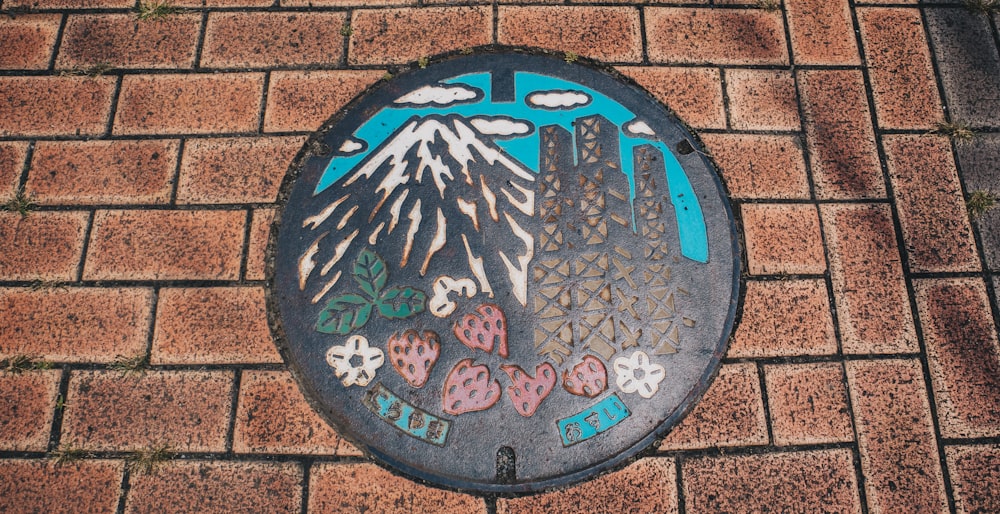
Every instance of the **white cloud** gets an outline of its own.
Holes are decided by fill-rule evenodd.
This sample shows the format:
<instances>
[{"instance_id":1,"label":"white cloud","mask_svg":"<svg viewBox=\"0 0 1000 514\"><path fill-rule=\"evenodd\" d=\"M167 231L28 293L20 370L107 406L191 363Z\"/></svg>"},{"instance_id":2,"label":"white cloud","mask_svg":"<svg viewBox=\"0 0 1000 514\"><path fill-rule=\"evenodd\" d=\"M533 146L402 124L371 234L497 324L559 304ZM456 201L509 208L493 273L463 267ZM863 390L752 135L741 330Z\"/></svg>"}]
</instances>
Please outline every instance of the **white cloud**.
<instances>
[{"instance_id":1,"label":"white cloud","mask_svg":"<svg viewBox=\"0 0 1000 514\"><path fill-rule=\"evenodd\" d=\"M531 94L526 98L527 103L533 107L552 109L566 109L589 104L592 97L581 91L544 91Z\"/></svg>"},{"instance_id":2,"label":"white cloud","mask_svg":"<svg viewBox=\"0 0 1000 514\"><path fill-rule=\"evenodd\" d=\"M479 97L480 93L478 90L462 86L454 85L427 85L413 91L395 100L395 104L423 105L427 105L432 103L440 106L473 100Z\"/></svg>"},{"instance_id":3,"label":"white cloud","mask_svg":"<svg viewBox=\"0 0 1000 514\"><path fill-rule=\"evenodd\" d=\"M362 142L352 139L346 139L339 149L339 152L346 154L351 154L363 149L365 146Z\"/></svg>"},{"instance_id":4,"label":"white cloud","mask_svg":"<svg viewBox=\"0 0 1000 514\"><path fill-rule=\"evenodd\" d=\"M476 117L469 120L470 124L474 127L481 133L485 135L508 136L528 134L532 132L533 128L529 122L506 117Z\"/></svg>"},{"instance_id":5,"label":"white cloud","mask_svg":"<svg viewBox=\"0 0 1000 514\"><path fill-rule=\"evenodd\" d=\"M629 135L638 136L656 137L655 132L643 121L635 120L625 125L625 130Z\"/></svg>"}]
</instances>

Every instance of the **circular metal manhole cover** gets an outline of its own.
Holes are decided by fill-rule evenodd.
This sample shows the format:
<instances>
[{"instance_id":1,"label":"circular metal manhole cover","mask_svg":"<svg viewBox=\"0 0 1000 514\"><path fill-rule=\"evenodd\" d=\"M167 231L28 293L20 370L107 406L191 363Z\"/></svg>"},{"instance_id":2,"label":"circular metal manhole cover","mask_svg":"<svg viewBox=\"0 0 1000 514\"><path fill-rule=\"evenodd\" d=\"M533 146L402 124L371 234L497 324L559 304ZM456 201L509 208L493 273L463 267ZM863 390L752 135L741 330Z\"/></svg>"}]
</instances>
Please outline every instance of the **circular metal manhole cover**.
<instances>
[{"instance_id":1,"label":"circular metal manhole cover","mask_svg":"<svg viewBox=\"0 0 1000 514\"><path fill-rule=\"evenodd\" d=\"M646 93L600 70L539 55L495 53L453 58L402 75L374 89L337 116L309 147L328 147L327 155L303 157L290 175L273 249L272 324L289 363L311 403L362 449L402 473L446 487L484 492L534 491L583 479L621 463L653 443L700 397L717 368L732 326L740 286L736 228L718 177L681 124Z\"/></svg>"}]
</instances>

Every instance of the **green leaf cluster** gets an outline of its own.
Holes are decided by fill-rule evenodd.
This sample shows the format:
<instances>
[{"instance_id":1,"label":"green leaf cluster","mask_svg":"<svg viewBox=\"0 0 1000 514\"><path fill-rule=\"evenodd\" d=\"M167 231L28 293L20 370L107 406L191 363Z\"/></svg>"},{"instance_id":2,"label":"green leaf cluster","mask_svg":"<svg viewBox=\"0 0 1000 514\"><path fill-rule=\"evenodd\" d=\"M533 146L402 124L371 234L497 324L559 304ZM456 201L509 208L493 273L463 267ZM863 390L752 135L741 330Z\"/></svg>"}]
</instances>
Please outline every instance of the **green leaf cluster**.
<instances>
[{"instance_id":1,"label":"green leaf cluster","mask_svg":"<svg viewBox=\"0 0 1000 514\"><path fill-rule=\"evenodd\" d=\"M353 266L352 277L360 289L360 293L343 294L330 300L319 316L315 328L318 332L332 334L345 335L364 326L369 320L374 312L387 319L403 319L423 312L426 308L427 297L425 292L406 286L396 286L386 289L388 273L385 263L380 256L366 248L360 253Z\"/></svg>"}]
</instances>

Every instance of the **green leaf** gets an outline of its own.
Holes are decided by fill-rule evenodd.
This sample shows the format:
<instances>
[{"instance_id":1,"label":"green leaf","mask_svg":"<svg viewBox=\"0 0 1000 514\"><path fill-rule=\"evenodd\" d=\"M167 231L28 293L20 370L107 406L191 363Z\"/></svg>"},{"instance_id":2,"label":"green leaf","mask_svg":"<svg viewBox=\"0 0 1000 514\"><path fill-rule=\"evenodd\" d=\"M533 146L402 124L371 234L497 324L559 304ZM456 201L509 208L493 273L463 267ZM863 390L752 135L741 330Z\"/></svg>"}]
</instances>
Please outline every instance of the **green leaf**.
<instances>
[{"instance_id":1,"label":"green leaf","mask_svg":"<svg viewBox=\"0 0 1000 514\"><path fill-rule=\"evenodd\" d=\"M377 300L377 306L381 315L386 318L391 319L397 319L406 318L424 311L426 307L427 296L425 292L409 287L403 287L397 286L386 290L382 296Z\"/></svg>"},{"instance_id":2,"label":"green leaf","mask_svg":"<svg viewBox=\"0 0 1000 514\"><path fill-rule=\"evenodd\" d=\"M364 249L359 255L353 267L353 278L359 285L361 289L373 299L377 298L381 290L385 287L388 276L384 261L375 253L368 249Z\"/></svg>"},{"instance_id":3,"label":"green leaf","mask_svg":"<svg viewBox=\"0 0 1000 514\"><path fill-rule=\"evenodd\" d=\"M373 304L370 300L355 294L347 294L332 299L320 314L315 327L316 331L329 334L345 335L356 329L363 327L367 322L371 315Z\"/></svg>"}]
</instances>

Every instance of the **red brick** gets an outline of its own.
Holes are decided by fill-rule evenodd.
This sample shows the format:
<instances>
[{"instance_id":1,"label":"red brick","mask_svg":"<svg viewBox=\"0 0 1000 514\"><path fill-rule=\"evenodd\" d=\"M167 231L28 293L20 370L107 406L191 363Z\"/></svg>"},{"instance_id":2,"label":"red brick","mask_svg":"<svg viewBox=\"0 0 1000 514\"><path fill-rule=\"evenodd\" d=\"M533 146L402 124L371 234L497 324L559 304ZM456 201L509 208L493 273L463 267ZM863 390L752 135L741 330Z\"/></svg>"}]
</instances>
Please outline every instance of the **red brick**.
<instances>
[{"instance_id":1,"label":"red brick","mask_svg":"<svg viewBox=\"0 0 1000 514\"><path fill-rule=\"evenodd\" d=\"M28 355L55 362L111 362L119 355L134 356L145 349L152 303L152 293L150 289L132 288L67 288L57 287L47 290L38 290L8 288L0 289L0 311L4 312L4 320L0 327L0 358L21 355Z\"/></svg>"},{"instance_id":2,"label":"red brick","mask_svg":"<svg viewBox=\"0 0 1000 514\"><path fill-rule=\"evenodd\" d=\"M0 69L9 70L25 69L40 70L47 69L61 20L60 14L36 14L6 17L0 20Z\"/></svg>"},{"instance_id":3,"label":"red brick","mask_svg":"<svg viewBox=\"0 0 1000 514\"><path fill-rule=\"evenodd\" d=\"M785 357L805 355L829 355L837 352L837 345L825 281L819 279L809 280L747 281L742 318L727 353L729 358L760 357Z\"/></svg>"},{"instance_id":4,"label":"red brick","mask_svg":"<svg viewBox=\"0 0 1000 514\"><path fill-rule=\"evenodd\" d=\"M0 450L11 451L45 451L47 447L58 393L58 387L61 374L60 370L46 370L17 373L0 372L0 391L5 392L0 397Z\"/></svg>"},{"instance_id":5,"label":"red brick","mask_svg":"<svg viewBox=\"0 0 1000 514\"><path fill-rule=\"evenodd\" d=\"M637 514L644 513L678 513L676 482L676 472L673 460L664 458L646 458L637 461L622 470L602 476L592 481L567 489L540 495L507 500L503 499L497 501L497 514L532 513L544 514L577 513L586 510Z\"/></svg>"},{"instance_id":6,"label":"red brick","mask_svg":"<svg viewBox=\"0 0 1000 514\"><path fill-rule=\"evenodd\" d=\"M846 382L842 366L837 363L818 364L794 364L770 366L765 367L765 382L775 444L781 446L848 442L853 440L853 431L847 399Z\"/></svg>"},{"instance_id":7,"label":"red brick","mask_svg":"<svg viewBox=\"0 0 1000 514\"><path fill-rule=\"evenodd\" d=\"M303 478L303 470L299 464L290 462L179 461L175 460L158 467L150 473L131 474L130 488L126 502L126 513L144 513L241 512L300 513Z\"/></svg>"},{"instance_id":8,"label":"red brick","mask_svg":"<svg viewBox=\"0 0 1000 514\"><path fill-rule=\"evenodd\" d=\"M234 436L233 451L237 453L309 454L333 455L337 453L338 447L349 447L307 402L290 373L283 371L243 371Z\"/></svg>"},{"instance_id":9,"label":"red brick","mask_svg":"<svg viewBox=\"0 0 1000 514\"><path fill-rule=\"evenodd\" d=\"M820 274L826 270L818 212L814 205L785 204L743 204L740 209L742 216L748 261L748 271L752 274Z\"/></svg>"},{"instance_id":10,"label":"red brick","mask_svg":"<svg viewBox=\"0 0 1000 514\"><path fill-rule=\"evenodd\" d=\"M701 138L719 169L730 194L733 198L758 199L810 199L810 192L801 142L799 136L789 135L709 134L702 134Z\"/></svg>"},{"instance_id":11,"label":"red brick","mask_svg":"<svg viewBox=\"0 0 1000 514\"><path fill-rule=\"evenodd\" d=\"M339 64L343 57L343 38L339 30L347 20L345 13L273 13L217 12L209 14L203 51L200 62L203 67L229 68L236 67L265 67L297 65Z\"/></svg>"},{"instance_id":12,"label":"red brick","mask_svg":"<svg viewBox=\"0 0 1000 514\"><path fill-rule=\"evenodd\" d=\"M954 278L956 279L922 280L915 283L916 299L927 352L927 356L942 436L953 438L990 437L1000 436L1000 350L985 283L979 278Z\"/></svg>"},{"instance_id":13,"label":"red brick","mask_svg":"<svg viewBox=\"0 0 1000 514\"><path fill-rule=\"evenodd\" d=\"M384 71L370 70L339 70L335 71L276 71L271 74L264 119L264 132L309 132L317 130L326 120L335 114L352 99L363 91L377 82L384 75Z\"/></svg>"},{"instance_id":14,"label":"red brick","mask_svg":"<svg viewBox=\"0 0 1000 514\"><path fill-rule=\"evenodd\" d=\"M159 20L137 21L135 14L102 14L69 16L65 27L56 67L62 69L83 69L103 63L118 68L189 68L193 65L198 36L201 24L201 15L193 14L174 14Z\"/></svg>"},{"instance_id":15,"label":"red brick","mask_svg":"<svg viewBox=\"0 0 1000 514\"><path fill-rule=\"evenodd\" d=\"M247 262L245 276L245 280L265 280L265 252L269 241L271 228L275 214L274 209L256 209L253 214L247 253Z\"/></svg>"},{"instance_id":16,"label":"red brick","mask_svg":"<svg viewBox=\"0 0 1000 514\"><path fill-rule=\"evenodd\" d=\"M396 6L417 5L417 0L280 0L280 4L284 7L364 7L389 6ZM424 5L443 3L450 0L441 1L431 0L425 0Z\"/></svg>"},{"instance_id":17,"label":"red brick","mask_svg":"<svg viewBox=\"0 0 1000 514\"><path fill-rule=\"evenodd\" d=\"M13 9L22 8L35 9L132 9L135 5L134 0L5 0L3 4L4 9Z\"/></svg>"},{"instance_id":18,"label":"red brick","mask_svg":"<svg viewBox=\"0 0 1000 514\"><path fill-rule=\"evenodd\" d=\"M760 64L788 64L788 56L781 13L760 10L654 7L645 9L645 20L649 59L653 62L662 63Z\"/></svg>"},{"instance_id":19,"label":"red brick","mask_svg":"<svg viewBox=\"0 0 1000 514\"><path fill-rule=\"evenodd\" d=\"M100 135L104 133L110 110L112 94L116 80L111 77L82 77L68 76L16 77L0 77L0 136L21 136Z\"/></svg>"},{"instance_id":20,"label":"red brick","mask_svg":"<svg viewBox=\"0 0 1000 514\"><path fill-rule=\"evenodd\" d=\"M86 212L68 212L31 212L25 217L16 212L0 212L0 239L3 249L0 253L0 280L59 280L66 281L76 279L88 217Z\"/></svg>"},{"instance_id":21,"label":"red brick","mask_svg":"<svg viewBox=\"0 0 1000 514\"><path fill-rule=\"evenodd\" d=\"M178 156L179 142L175 140L118 141L75 141L57 142L41 141L37 143L25 190L40 204L150 204L169 202Z\"/></svg>"},{"instance_id":22,"label":"red brick","mask_svg":"<svg viewBox=\"0 0 1000 514\"><path fill-rule=\"evenodd\" d=\"M14 196L19 185L20 178L25 161L27 152L28 142L0 142L0 203L5 203Z\"/></svg>"},{"instance_id":23,"label":"red brick","mask_svg":"<svg viewBox=\"0 0 1000 514\"><path fill-rule=\"evenodd\" d=\"M789 71L781 70L765 70L734 69L726 71L726 78L732 128L739 130L781 130L796 131L800 130L800 122L798 110L798 102L793 74Z\"/></svg>"},{"instance_id":24,"label":"red brick","mask_svg":"<svg viewBox=\"0 0 1000 514\"><path fill-rule=\"evenodd\" d=\"M914 9L858 9L857 14L863 40L878 122L881 127L899 129L930 129L943 120L943 110L934 75L930 53L919 11Z\"/></svg>"},{"instance_id":25,"label":"red brick","mask_svg":"<svg viewBox=\"0 0 1000 514\"><path fill-rule=\"evenodd\" d=\"M695 128L726 128L720 72L717 68L697 68L639 67L624 66L616 68L669 107L684 122Z\"/></svg>"},{"instance_id":26,"label":"red brick","mask_svg":"<svg viewBox=\"0 0 1000 514\"><path fill-rule=\"evenodd\" d=\"M177 194L177 203L267 203L276 201L279 188L292 160L305 141L304 137L266 137L254 138L199 139L187 141L181 165Z\"/></svg>"},{"instance_id":27,"label":"red brick","mask_svg":"<svg viewBox=\"0 0 1000 514\"><path fill-rule=\"evenodd\" d=\"M163 446L178 452L223 451L231 409L232 372L219 371L151 371L127 373L115 371L75 371L71 374L62 429L62 442L71 447L103 451L130 451Z\"/></svg>"},{"instance_id":28,"label":"red brick","mask_svg":"<svg viewBox=\"0 0 1000 514\"><path fill-rule=\"evenodd\" d=\"M270 363L282 362L270 335L263 289L256 287L216 287L212 288L169 288L161 289L157 307L156 327L152 345L151 363L156 364L195 364Z\"/></svg>"},{"instance_id":29,"label":"red brick","mask_svg":"<svg viewBox=\"0 0 1000 514\"><path fill-rule=\"evenodd\" d=\"M910 270L917 272L977 271L981 268L966 209L950 143L946 137L925 136L884 136L883 142L904 238L906 245Z\"/></svg>"},{"instance_id":30,"label":"red brick","mask_svg":"<svg viewBox=\"0 0 1000 514\"><path fill-rule=\"evenodd\" d=\"M408 514L416 512L441 512L486 513L484 501L477 497L428 487L394 475L373 464L318 463L312 467L310 476L308 510L312 512L332 512L336 511L375 512L382 514Z\"/></svg>"},{"instance_id":31,"label":"red brick","mask_svg":"<svg viewBox=\"0 0 1000 514\"><path fill-rule=\"evenodd\" d=\"M119 279L142 280L197 279L238 280L246 217L245 211L116 211L98 211L95 217L84 274L84 280Z\"/></svg>"},{"instance_id":32,"label":"red brick","mask_svg":"<svg viewBox=\"0 0 1000 514\"><path fill-rule=\"evenodd\" d=\"M723 366L702 398L673 430L669 433L660 446L660 450L692 449L731 446L767 445L768 438L759 380L755 365L746 363Z\"/></svg>"},{"instance_id":33,"label":"red brick","mask_svg":"<svg viewBox=\"0 0 1000 514\"><path fill-rule=\"evenodd\" d=\"M820 207L830 263L830 271L841 334L843 352L847 354L914 352L918 351L908 294L906 290L893 226L888 208L883 205L830 205Z\"/></svg>"},{"instance_id":34,"label":"red brick","mask_svg":"<svg viewBox=\"0 0 1000 514\"><path fill-rule=\"evenodd\" d=\"M800 85L807 138L817 196L822 199L845 199L876 198L885 197L885 186L877 151L862 75L857 70L814 70L799 72Z\"/></svg>"},{"instance_id":35,"label":"red brick","mask_svg":"<svg viewBox=\"0 0 1000 514\"><path fill-rule=\"evenodd\" d=\"M947 512L947 508L942 475L925 386L920 364L914 360L879 360L875 361L850 361L845 364L854 414L869 511L876 514L902 512Z\"/></svg>"},{"instance_id":36,"label":"red brick","mask_svg":"<svg viewBox=\"0 0 1000 514\"><path fill-rule=\"evenodd\" d=\"M945 449L947 463L954 493L957 512L961 514L1000 512L1000 497L996 493L1000 488L1000 445L983 445L981 446L967 446L949 447Z\"/></svg>"},{"instance_id":37,"label":"red brick","mask_svg":"<svg viewBox=\"0 0 1000 514\"><path fill-rule=\"evenodd\" d=\"M688 512L823 512L862 513L851 453L845 449L792 453L776 453L756 455L695 458L682 462L684 498Z\"/></svg>"},{"instance_id":38,"label":"red brick","mask_svg":"<svg viewBox=\"0 0 1000 514\"><path fill-rule=\"evenodd\" d=\"M128 75L123 78L118 107L114 122L114 133L119 134L194 134L244 132L255 132L258 125L260 105L263 88L263 75L252 73L229 73L223 74L169 75Z\"/></svg>"},{"instance_id":39,"label":"red brick","mask_svg":"<svg viewBox=\"0 0 1000 514\"><path fill-rule=\"evenodd\" d=\"M851 19L850 9L848 0L785 0L795 64L820 65L860 65L860 60Z\"/></svg>"},{"instance_id":40,"label":"red brick","mask_svg":"<svg viewBox=\"0 0 1000 514\"><path fill-rule=\"evenodd\" d=\"M466 47L484 45L492 42L492 12L488 7L472 6L411 9L365 10L354 11L351 23L352 32L349 43L348 64L376 65L404 63L414 61L420 58Z\"/></svg>"},{"instance_id":41,"label":"red brick","mask_svg":"<svg viewBox=\"0 0 1000 514\"><path fill-rule=\"evenodd\" d=\"M32 512L52 514L114 513L118 505L124 465L122 461L106 460L87 460L58 464L51 460L35 460L8 459L0 461L0 512L18 512L27 513Z\"/></svg>"},{"instance_id":42,"label":"red brick","mask_svg":"<svg viewBox=\"0 0 1000 514\"><path fill-rule=\"evenodd\" d=\"M525 7L501 6L498 12L497 36L499 44L540 47L562 52L573 52L580 55L604 61L629 62L638 62L642 60L641 28L638 10L633 7L586 7L540 6Z\"/></svg>"}]
</instances>

